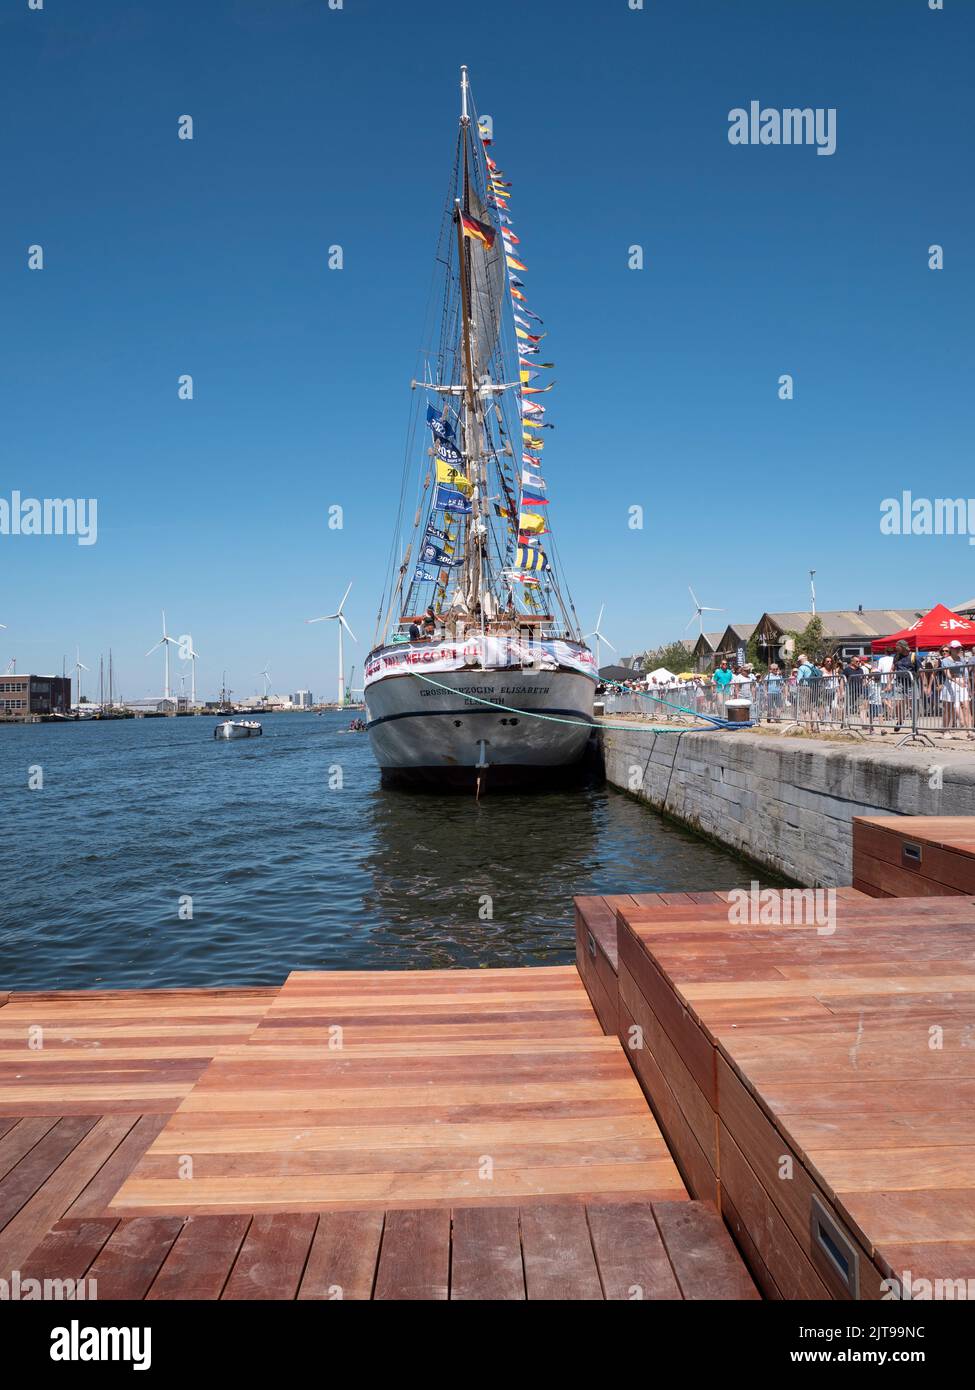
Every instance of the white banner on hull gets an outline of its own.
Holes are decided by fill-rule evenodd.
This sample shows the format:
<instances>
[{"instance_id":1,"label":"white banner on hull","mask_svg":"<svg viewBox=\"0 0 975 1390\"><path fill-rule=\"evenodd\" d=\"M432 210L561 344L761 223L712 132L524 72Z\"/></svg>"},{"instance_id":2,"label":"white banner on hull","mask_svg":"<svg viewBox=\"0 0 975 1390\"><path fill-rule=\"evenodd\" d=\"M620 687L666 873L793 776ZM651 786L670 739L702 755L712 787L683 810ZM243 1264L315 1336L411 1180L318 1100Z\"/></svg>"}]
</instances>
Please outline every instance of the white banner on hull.
<instances>
[{"instance_id":1,"label":"white banner on hull","mask_svg":"<svg viewBox=\"0 0 975 1390\"><path fill-rule=\"evenodd\" d=\"M415 669L423 674L470 669L518 669L528 671L550 671L565 669L596 677L596 666L592 653L580 645L557 639L549 639L535 642L512 637L484 636L478 634L456 641L405 644L384 648L366 663L364 682L366 687L386 675L403 673Z\"/></svg>"}]
</instances>

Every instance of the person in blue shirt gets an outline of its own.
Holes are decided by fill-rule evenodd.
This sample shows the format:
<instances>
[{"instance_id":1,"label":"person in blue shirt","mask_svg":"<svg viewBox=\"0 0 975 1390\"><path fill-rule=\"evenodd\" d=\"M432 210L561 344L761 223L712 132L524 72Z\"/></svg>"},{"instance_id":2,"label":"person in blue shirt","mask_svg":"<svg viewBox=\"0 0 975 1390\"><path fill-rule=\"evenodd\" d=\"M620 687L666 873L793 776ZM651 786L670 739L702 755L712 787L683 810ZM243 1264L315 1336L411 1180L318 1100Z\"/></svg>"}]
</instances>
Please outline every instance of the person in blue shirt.
<instances>
[{"instance_id":1,"label":"person in blue shirt","mask_svg":"<svg viewBox=\"0 0 975 1390\"><path fill-rule=\"evenodd\" d=\"M719 666L715 671L713 676L713 680L720 694L726 694L733 678L733 674L729 667L726 659L722 659Z\"/></svg>"},{"instance_id":2,"label":"person in blue shirt","mask_svg":"<svg viewBox=\"0 0 975 1390\"><path fill-rule=\"evenodd\" d=\"M767 717L770 722L778 722L782 705L783 677L778 664L772 663L769 668L765 681L767 696Z\"/></svg>"}]
</instances>

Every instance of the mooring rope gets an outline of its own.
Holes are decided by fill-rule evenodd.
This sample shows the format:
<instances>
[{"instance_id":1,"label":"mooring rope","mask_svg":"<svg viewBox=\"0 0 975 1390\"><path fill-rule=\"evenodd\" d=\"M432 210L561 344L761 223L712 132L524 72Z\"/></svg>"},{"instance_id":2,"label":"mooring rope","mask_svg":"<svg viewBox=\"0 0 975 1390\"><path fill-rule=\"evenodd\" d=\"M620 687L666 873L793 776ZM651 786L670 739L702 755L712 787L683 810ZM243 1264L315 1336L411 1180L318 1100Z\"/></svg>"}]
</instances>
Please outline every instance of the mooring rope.
<instances>
[{"instance_id":1,"label":"mooring rope","mask_svg":"<svg viewBox=\"0 0 975 1390\"><path fill-rule=\"evenodd\" d=\"M722 717L705 713L675 704L647 691L632 690L617 682L603 680L603 684L614 688L619 692L629 695L635 695L650 699L697 718L708 721L721 728L731 727L732 728L751 727L755 721L732 721Z\"/></svg>"},{"instance_id":2,"label":"mooring rope","mask_svg":"<svg viewBox=\"0 0 975 1390\"><path fill-rule=\"evenodd\" d=\"M508 713L527 716L544 721L586 727L630 731L635 727L631 724L616 724L548 715L529 709L511 707L501 703L469 694L460 689L437 681L418 672L414 672L418 679L465 699ZM751 727L751 723L721 720L714 716L700 715L690 709L681 711L708 721L719 729L741 729ZM707 730L688 729L684 726L667 726L651 724L641 726L657 732L702 732Z\"/></svg>"}]
</instances>

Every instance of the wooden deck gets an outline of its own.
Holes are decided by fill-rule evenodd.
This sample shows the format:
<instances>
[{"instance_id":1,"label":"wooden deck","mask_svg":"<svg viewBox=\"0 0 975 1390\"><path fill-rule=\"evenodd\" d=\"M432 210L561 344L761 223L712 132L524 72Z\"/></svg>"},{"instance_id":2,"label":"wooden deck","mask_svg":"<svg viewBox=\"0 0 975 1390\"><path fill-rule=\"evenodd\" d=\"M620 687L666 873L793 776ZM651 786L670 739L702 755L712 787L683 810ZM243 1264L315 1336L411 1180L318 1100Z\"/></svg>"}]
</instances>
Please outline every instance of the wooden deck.
<instances>
[{"instance_id":1,"label":"wooden deck","mask_svg":"<svg viewBox=\"0 0 975 1390\"><path fill-rule=\"evenodd\" d=\"M171 1113L190 1090L220 1047L247 1039L277 995L277 988L125 991L72 991L0 995L0 1115L88 1115L105 1113L139 1115Z\"/></svg>"},{"instance_id":2,"label":"wooden deck","mask_svg":"<svg viewBox=\"0 0 975 1390\"><path fill-rule=\"evenodd\" d=\"M759 1296L713 1206L684 1202L508 1206L347 1211L310 1214L65 1219L57 1224L23 1264L21 1279L88 1279L96 1283L98 1299L347 1300L755 1300Z\"/></svg>"},{"instance_id":3,"label":"wooden deck","mask_svg":"<svg viewBox=\"0 0 975 1390\"><path fill-rule=\"evenodd\" d=\"M690 1201L618 1042L604 1035L573 969L293 975L282 990L150 991L0 996L3 1098L0 1107L0 1278L94 1279L99 1298L155 1299L748 1299L758 1294L715 1208ZM193 1159L193 1179L171 1177L180 1155ZM124 1215L115 1207L119 1188L134 1199Z\"/></svg>"},{"instance_id":4,"label":"wooden deck","mask_svg":"<svg viewBox=\"0 0 975 1390\"><path fill-rule=\"evenodd\" d=\"M809 926L734 925L723 903L619 910L620 1030L641 1029L642 1046L630 1052L694 1196L715 1195L766 1294L775 1297L849 1296L844 1261L861 1297L879 1297L884 1278L975 1279L975 1120L972 1039L975 1034L975 900L962 898L860 900L840 898L835 932L822 936ZM837 1234L848 1243L839 1267L827 1252Z\"/></svg>"},{"instance_id":5,"label":"wooden deck","mask_svg":"<svg viewBox=\"0 0 975 1390\"><path fill-rule=\"evenodd\" d=\"M310 1211L604 1198L680 1199L685 1189L618 1042L603 1035L574 968L558 967L505 970L293 973L247 1043L222 1048L118 1192L112 1207L118 1212Z\"/></svg>"}]
</instances>

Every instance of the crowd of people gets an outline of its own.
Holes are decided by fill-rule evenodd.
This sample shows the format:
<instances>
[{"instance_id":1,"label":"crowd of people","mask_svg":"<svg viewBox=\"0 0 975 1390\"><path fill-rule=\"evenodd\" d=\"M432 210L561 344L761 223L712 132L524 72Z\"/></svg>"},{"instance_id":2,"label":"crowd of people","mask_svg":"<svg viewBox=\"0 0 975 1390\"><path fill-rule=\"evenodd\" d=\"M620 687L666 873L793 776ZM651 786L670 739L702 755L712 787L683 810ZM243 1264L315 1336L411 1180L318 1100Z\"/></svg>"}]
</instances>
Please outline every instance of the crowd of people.
<instances>
[{"instance_id":1,"label":"crowd of people","mask_svg":"<svg viewBox=\"0 0 975 1390\"><path fill-rule=\"evenodd\" d=\"M975 706L975 650L954 639L932 650L913 652L905 641L898 642L892 652L879 655L828 656L817 661L802 652L790 668L773 663L763 672L750 663L734 664L723 658L713 672L679 678L647 676L610 684L606 689L642 697L650 713L657 698L663 706L707 714L721 714L729 700L744 700L752 707L750 718L777 722L785 718L814 724L891 725L896 732L916 718L923 721L929 733L938 726L945 735L962 734L974 740L973 713Z\"/></svg>"}]
</instances>

